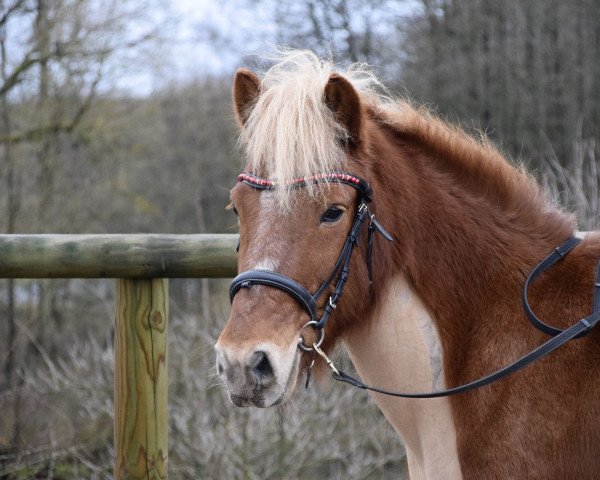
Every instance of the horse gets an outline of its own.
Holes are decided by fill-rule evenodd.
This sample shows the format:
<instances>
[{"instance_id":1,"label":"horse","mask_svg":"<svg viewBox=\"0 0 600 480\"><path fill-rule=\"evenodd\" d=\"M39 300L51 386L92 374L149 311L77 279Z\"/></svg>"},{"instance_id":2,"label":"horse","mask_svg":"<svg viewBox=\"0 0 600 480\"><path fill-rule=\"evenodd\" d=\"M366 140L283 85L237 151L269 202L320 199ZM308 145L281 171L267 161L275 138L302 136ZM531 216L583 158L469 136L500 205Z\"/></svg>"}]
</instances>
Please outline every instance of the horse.
<instances>
[{"instance_id":1,"label":"horse","mask_svg":"<svg viewBox=\"0 0 600 480\"><path fill-rule=\"evenodd\" d=\"M538 316L561 330L589 314L593 300L596 264L600 256L600 233L577 234L575 218L554 205L532 176L509 163L484 135L472 136L409 101L390 96L369 69L357 64L342 68L307 51L290 50L260 76L243 67L236 72L233 84L233 103L247 164L231 192L231 208L239 218L238 271L260 273L234 284L230 317L216 344L216 366L234 406L270 407L289 401L303 374L315 369L327 371L315 348L327 359L337 345L344 345L357 372L367 382L389 390L431 391L463 385L507 365L549 339L546 333L530 326L520 301L526 275L550 252L573 235L581 237L577 246L529 286L529 303ZM425 399L401 399L373 393L374 401L404 441L411 479L595 479L600 469L600 417L596 403L600 397L600 330L594 329L524 369L484 387L448 397ZM314 320L327 315L326 326Z\"/></svg>"}]
</instances>

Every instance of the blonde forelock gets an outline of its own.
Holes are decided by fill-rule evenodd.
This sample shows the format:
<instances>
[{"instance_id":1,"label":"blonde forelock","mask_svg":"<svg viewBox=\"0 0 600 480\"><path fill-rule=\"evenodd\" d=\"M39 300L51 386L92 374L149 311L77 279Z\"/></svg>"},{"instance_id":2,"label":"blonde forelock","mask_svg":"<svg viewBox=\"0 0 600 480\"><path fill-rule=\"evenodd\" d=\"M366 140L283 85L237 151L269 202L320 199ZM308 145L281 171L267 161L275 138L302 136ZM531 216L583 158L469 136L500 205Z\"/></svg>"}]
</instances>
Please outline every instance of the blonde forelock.
<instances>
[{"instance_id":1,"label":"blonde forelock","mask_svg":"<svg viewBox=\"0 0 600 480\"><path fill-rule=\"evenodd\" d=\"M349 80L362 98L367 99L379 95L374 92L382 85L365 65L354 64L346 68L336 67L330 59L322 60L311 51L280 50L275 59L276 63L261 76L260 93L251 108L241 133L240 140L246 153L249 167L255 174L271 179L280 180L310 176L320 173L343 169L347 157L342 145L348 137L348 133L341 124L337 122L334 114L326 104L324 98L324 89L332 73L337 73ZM285 203L289 200L289 190L281 187L278 197Z\"/></svg>"}]
</instances>

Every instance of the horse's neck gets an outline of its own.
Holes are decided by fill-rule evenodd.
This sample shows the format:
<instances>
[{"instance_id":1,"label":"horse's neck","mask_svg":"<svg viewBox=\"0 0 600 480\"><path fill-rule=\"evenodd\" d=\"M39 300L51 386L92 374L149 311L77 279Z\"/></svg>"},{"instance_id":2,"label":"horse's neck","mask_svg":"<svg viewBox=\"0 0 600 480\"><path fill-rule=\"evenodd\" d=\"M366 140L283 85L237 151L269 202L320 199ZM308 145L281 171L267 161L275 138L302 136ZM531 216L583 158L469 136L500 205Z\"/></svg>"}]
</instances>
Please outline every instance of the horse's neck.
<instances>
[{"instance_id":1,"label":"horse's neck","mask_svg":"<svg viewBox=\"0 0 600 480\"><path fill-rule=\"evenodd\" d=\"M412 286L434 317L444 350L445 380L454 386L463 380L464 346L474 341L472 335L474 327L480 328L484 322L493 322L490 314L498 304L511 311L506 316L506 322L520 321L517 315L519 295L526 273L553 248L563 242L574 231L570 219L557 210L552 210L528 178L504 164L496 192L493 181L499 176L498 169L490 168L491 162L481 162L481 172L465 172L455 165L459 160L437 157L423 149L417 153L399 152L397 158L387 158L381 161L395 162L400 172L394 177L379 174L384 183L377 185L376 192L384 192L376 211L383 225L391 229L397 241L390 244L380 242L374 255L376 272L389 277L402 272L409 278ZM477 169L477 163L472 161L471 170Z\"/></svg>"},{"instance_id":2,"label":"horse's neck","mask_svg":"<svg viewBox=\"0 0 600 480\"><path fill-rule=\"evenodd\" d=\"M403 260L394 270L404 271L429 307L435 308L439 296L429 294L428 285L434 293L448 293L448 298L457 299L455 289L471 290L473 282L491 280L495 283L521 277L520 269L529 267L540 254L544 255L567 238L574 230L573 220L550 205L533 180L507 163L499 153L487 147L478 147L476 143L433 122L429 124L421 119L414 137L425 137L418 141L410 138L397 143L389 130L383 130L377 140L383 144L378 161L373 164L378 218L394 235L398 241L384 248L401 250L401 255L390 255ZM389 271L389 255L382 255L379 260L384 271ZM485 283L477 286L492 289L496 288ZM447 282L440 290L438 280ZM426 138L437 136L444 142Z\"/></svg>"},{"instance_id":3,"label":"horse's neck","mask_svg":"<svg viewBox=\"0 0 600 480\"><path fill-rule=\"evenodd\" d=\"M367 382L391 390L428 391L462 383L470 373L463 371L465 347L478 340L472 338L473 327L487 321L487 315L497 304L508 305L516 312L523 277L531 266L570 234L571 224L558 212L544 210L543 202L533 195L530 204L521 204L509 198L502 206L501 200L508 192L488 192L470 178L461 186L461 176L452 172L450 166L423 154L421 158L405 157L398 173L388 184L377 185L376 192L385 192L385 196L377 206L377 214L385 226L391 229L397 241L392 244L377 243L374 272L380 272L384 288L378 295L372 319L347 335L346 342L351 357L359 373ZM427 478L459 478L460 474L453 412L448 399L403 400L374 394L374 398L385 415L404 439L413 476ZM523 178L514 181L515 188L528 184ZM515 190L515 196L526 201L527 194ZM512 315L507 321L518 321L517 315ZM505 182L504 190L508 190L511 182ZM391 178L382 174L378 178Z\"/></svg>"},{"instance_id":4,"label":"horse's neck","mask_svg":"<svg viewBox=\"0 0 600 480\"><path fill-rule=\"evenodd\" d=\"M390 280L367 330L351 331L344 340L351 358L361 377L368 383L392 390L424 392L444 388L441 344L438 339L435 326L426 308L401 275ZM373 394L376 403L405 442L411 478L435 479L460 478L460 471L457 454L455 429L448 399L402 399Z\"/></svg>"}]
</instances>

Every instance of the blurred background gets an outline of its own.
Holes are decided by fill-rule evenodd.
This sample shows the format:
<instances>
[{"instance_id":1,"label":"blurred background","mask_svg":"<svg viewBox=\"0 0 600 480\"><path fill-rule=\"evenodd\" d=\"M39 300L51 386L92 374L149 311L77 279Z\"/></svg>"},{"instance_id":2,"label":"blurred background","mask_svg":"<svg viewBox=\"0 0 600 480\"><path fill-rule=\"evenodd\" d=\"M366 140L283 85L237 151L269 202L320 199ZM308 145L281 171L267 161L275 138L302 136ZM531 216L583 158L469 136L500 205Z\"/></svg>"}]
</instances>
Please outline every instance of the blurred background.
<instances>
[{"instance_id":1,"label":"blurred background","mask_svg":"<svg viewBox=\"0 0 600 480\"><path fill-rule=\"evenodd\" d=\"M469 130L483 129L514 162L523 162L565 208L577 212L582 230L599 226L600 59L600 3L596 0L405 0L219 0L0 0L0 233L235 232L235 219L224 208L242 161L235 148L236 130L230 103L231 78L236 67L265 68L276 44L310 49L339 61L367 61L395 94L415 99ZM170 469L172 478L252 479L257 478L403 478L406 469L402 444L365 394L329 384L300 392L297 402L280 410L254 411L233 409L214 380L212 347L227 317L226 281L179 280L171 282L170 379ZM4 280L0 282L0 478L112 479L113 351L114 283L100 280Z\"/></svg>"}]
</instances>

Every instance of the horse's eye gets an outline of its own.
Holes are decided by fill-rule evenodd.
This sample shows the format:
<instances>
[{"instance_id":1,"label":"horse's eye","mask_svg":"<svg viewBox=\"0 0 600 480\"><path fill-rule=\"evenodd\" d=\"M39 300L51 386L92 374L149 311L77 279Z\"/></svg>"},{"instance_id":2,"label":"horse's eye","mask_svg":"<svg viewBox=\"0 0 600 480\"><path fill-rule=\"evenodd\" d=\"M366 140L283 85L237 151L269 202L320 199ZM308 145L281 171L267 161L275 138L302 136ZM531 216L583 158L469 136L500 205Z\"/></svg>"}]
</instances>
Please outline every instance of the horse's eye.
<instances>
[{"instance_id":1,"label":"horse's eye","mask_svg":"<svg viewBox=\"0 0 600 480\"><path fill-rule=\"evenodd\" d=\"M336 206L331 206L325 211L321 217L321 222L331 223L336 221L340 219L344 212L344 210Z\"/></svg>"}]
</instances>

